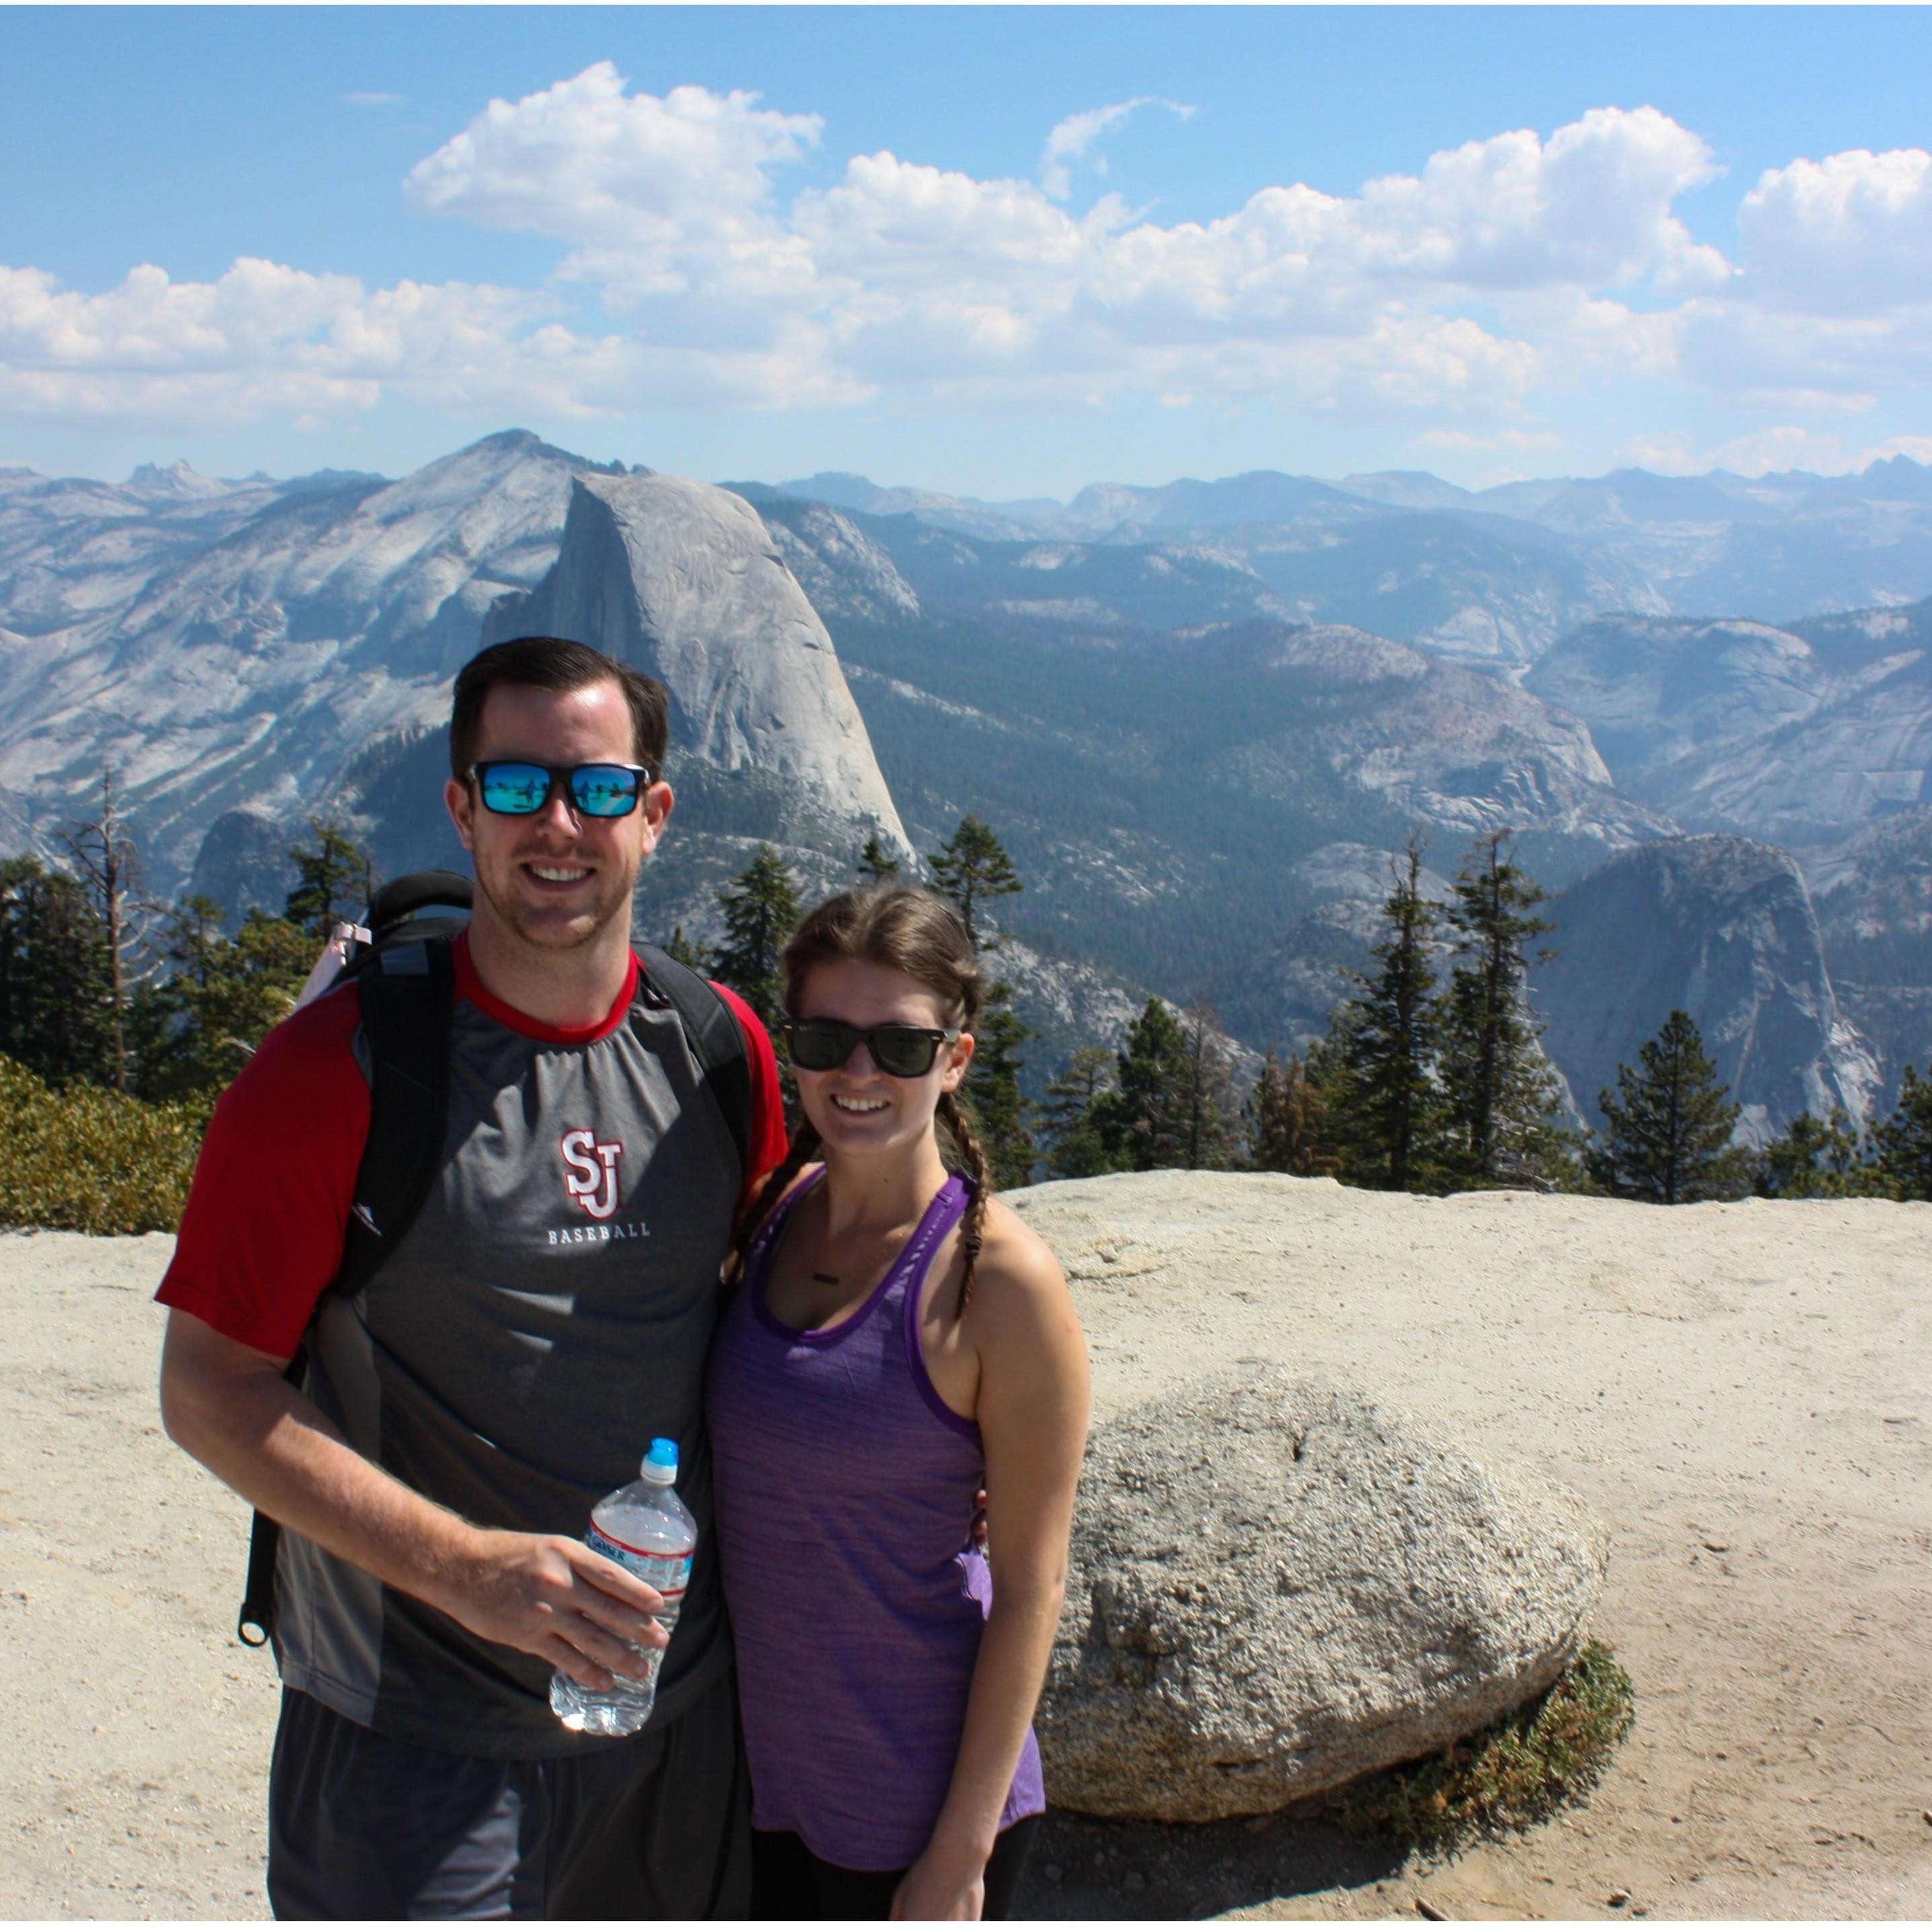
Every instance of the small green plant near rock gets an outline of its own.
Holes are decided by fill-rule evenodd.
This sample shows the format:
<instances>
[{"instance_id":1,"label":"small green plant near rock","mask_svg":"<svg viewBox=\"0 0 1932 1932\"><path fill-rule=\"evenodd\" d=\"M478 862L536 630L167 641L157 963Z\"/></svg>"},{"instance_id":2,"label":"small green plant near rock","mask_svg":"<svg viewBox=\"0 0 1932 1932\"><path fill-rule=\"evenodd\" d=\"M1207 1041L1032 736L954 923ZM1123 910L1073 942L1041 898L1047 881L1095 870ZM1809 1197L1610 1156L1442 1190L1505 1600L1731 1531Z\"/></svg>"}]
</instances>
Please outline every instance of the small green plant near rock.
<instances>
[{"instance_id":1,"label":"small green plant near rock","mask_svg":"<svg viewBox=\"0 0 1932 1932\"><path fill-rule=\"evenodd\" d=\"M1363 1779L1342 1796L1342 1821L1349 1830L1393 1838L1408 1847L1438 1852L1450 1850L1472 1838L1526 1828L1548 1817L1594 1786L1634 1723L1634 1694L1630 1681L1608 1646L1592 1639L1544 1696L1433 1757Z\"/></svg>"},{"instance_id":2,"label":"small green plant near rock","mask_svg":"<svg viewBox=\"0 0 1932 1932\"><path fill-rule=\"evenodd\" d=\"M63 1229L98 1235L173 1232L178 1228L213 1096L161 1104L147 1103L104 1088L79 1084L59 1092L16 1061L0 1055L0 1226Z\"/></svg>"}]
</instances>

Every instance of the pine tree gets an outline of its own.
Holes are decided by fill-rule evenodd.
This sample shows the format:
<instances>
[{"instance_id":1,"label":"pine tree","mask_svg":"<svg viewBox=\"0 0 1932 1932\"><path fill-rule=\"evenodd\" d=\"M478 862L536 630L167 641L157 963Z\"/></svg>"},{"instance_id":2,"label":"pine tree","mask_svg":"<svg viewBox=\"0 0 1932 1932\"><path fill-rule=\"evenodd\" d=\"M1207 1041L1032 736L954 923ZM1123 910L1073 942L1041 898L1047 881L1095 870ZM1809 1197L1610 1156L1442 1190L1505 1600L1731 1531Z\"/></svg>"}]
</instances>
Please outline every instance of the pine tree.
<instances>
[{"instance_id":1,"label":"pine tree","mask_svg":"<svg viewBox=\"0 0 1932 1932\"><path fill-rule=\"evenodd\" d=\"M861 886L873 886L892 884L900 878L900 862L884 848L876 832L868 836L858 860L857 874Z\"/></svg>"},{"instance_id":2,"label":"pine tree","mask_svg":"<svg viewBox=\"0 0 1932 1932\"><path fill-rule=\"evenodd\" d=\"M310 820L314 849L295 848L289 855L297 869L298 882L286 896L282 916L320 940L326 941L335 922L357 919L374 896L374 876L370 853L339 823L317 818Z\"/></svg>"},{"instance_id":3,"label":"pine tree","mask_svg":"<svg viewBox=\"0 0 1932 1932\"><path fill-rule=\"evenodd\" d=\"M1328 1106L1302 1058L1292 1055L1284 1064L1276 1048L1270 1048L1245 1111L1248 1129L1248 1161L1255 1169L1306 1177L1334 1174L1339 1162L1323 1140Z\"/></svg>"},{"instance_id":4,"label":"pine tree","mask_svg":"<svg viewBox=\"0 0 1932 1932\"><path fill-rule=\"evenodd\" d=\"M989 827L975 814L968 814L938 853L928 856L935 889L956 907L977 950L993 950L1004 937L988 918L987 908L992 902L1022 891L1022 884L1006 851Z\"/></svg>"},{"instance_id":5,"label":"pine tree","mask_svg":"<svg viewBox=\"0 0 1932 1932\"><path fill-rule=\"evenodd\" d=\"M1877 1175L1860 1165L1861 1136L1842 1107L1834 1107L1828 1120L1820 1120L1806 1111L1792 1118L1784 1133L1758 1152L1753 1182L1754 1192L1774 1198L1834 1198L1871 1190Z\"/></svg>"},{"instance_id":6,"label":"pine tree","mask_svg":"<svg viewBox=\"0 0 1932 1932\"><path fill-rule=\"evenodd\" d=\"M89 896L103 928L108 971L111 1084L125 1093L129 1082L128 1018L133 991L146 976L137 958L146 937L146 924L134 896L141 881L138 854L117 808L112 768L103 772L103 804L100 817L71 826L61 835L81 884Z\"/></svg>"},{"instance_id":7,"label":"pine tree","mask_svg":"<svg viewBox=\"0 0 1932 1932\"><path fill-rule=\"evenodd\" d=\"M706 970L705 962L694 944L688 939L681 923L674 925L672 934L664 948L666 952L672 959L694 971L703 972Z\"/></svg>"},{"instance_id":8,"label":"pine tree","mask_svg":"<svg viewBox=\"0 0 1932 1932\"><path fill-rule=\"evenodd\" d=\"M1877 1126L1874 1134L1879 1172L1900 1200L1932 1200L1932 1075L1922 1080L1912 1066L1904 1068L1899 1100L1894 1112Z\"/></svg>"},{"instance_id":9,"label":"pine tree","mask_svg":"<svg viewBox=\"0 0 1932 1932\"><path fill-rule=\"evenodd\" d=\"M1188 1098L1191 1076L1187 1034L1164 1003L1150 997L1140 1016L1131 1024L1119 1055L1117 1086L1094 1103L1094 1118L1104 1142L1121 1167L1138 1172L1185 1166L1191 1126Z\"/></svg>"},{"instance_id":10,"label":"pine tree","mask_svg":"<svg viewBox=\"0 0 1932 1932\"><path fill-rule=\"evenodd\" d=\"M1444 1174L1444 1111L1436 1076L1442 1028L1429 944L1439 915L1420 891L1421 841L1413 836L1394 868L1390 894L1383 908L1389 935L1373 950L1378 970L1362 978L1363 992L1330 1018L1332 1050L1328 1060L1330 1124L1344 1179L1395 1191L1423 1191L1438 1184Z\"/></svg>"},{"instance_id":11,"label":"pine tree","mask_svg":"<svg viewBox=\"0 0 1932 1932\"><path fill-rule=\"evenodd\" d=\"M1018 1050L1033 1034L1013 1012L1011 985L998 980L986 988L982 1012L975 1028L976 1052L962 1097L974 1116L998 1186L1023 1186L1030 1180L1038 1154L1020 1083L1022 1064ZM1004 937L986 917L988 902L1022 890L1022 883L1000 842L981 819L968 814L938 853L928 856L934 886L958 911L976 951L992 952Z\"/></svg>"},{"instance_id":12,"label":"pine tree","mask_svg":"<svg viewBox=\"0 0 1932 1932\"><path fill-rule=\"evenodd\" d=\"M77 880L28 856L0 861L0 1053L20 1063L58 1090L78 1082L104 1085L112 1081L116 1068L112 1000L112 974L106 928L86 890Z\"/></svg>"},{"instance_id":13,"label":"pine tree","mask_svg":"<svg viewBox=\"0 0 1932 1932\"><path fill-rule=\"evenodd\" d=\"M1214 1009L1205 1001L1195 1001L1185 1010L1181 1021L1185 1045L1184 1084L1181 1098L1184 1127L1183 1166L1190 1169L1224 1169L1230 1165L1233 1149L1232 1123L1237 1112L1232 1083L1233 1057L1225 1042Z\"/></svg>"},{"instance_id":14,"label":"pine tree","mask_svg":"<svg viewBox=\"0 0 1932 1932\"><path fill-rule=\"evenodd\" d=\"M1067 1064L1046 1088L1046 1102L1040 1110L1046 1168L1050 1178L1078 1178L1112 1171L1120 1162L1111 1151L1096 1117L1096 1107L1115 1088L1118 1063L1114 1052L1095 1045L1077 1048Z\"/></svg>"},{"instance_id":15,"label":"pine tree","mask_svg":"<svg viewBox=\"0 0 1932 1932\"><path fill-rule=\"evenodd\" d=\"M230 1084L271 1028L288 1016L314 962L313 934L289 920L251 909L232 939L221 932L222 908L211 899L190 897L171 910L160 942L169 976L142 989L133 1009L139 1093L146 1100L167 1100L218 1091Z\"/></svg>"},{"instance_id":16,"label":"pine tree","mask_svg":"<svg viewBox=\"0 0 1932 1932\"><path fill-rule=\"evenodd\" d=\"M801 909L795 881L775 848L761 844L746 870L716 895L725 920L725 938L712 956L712 976L738 992L769 1030L776 1028L782 1013L784 992L780 958L783 947L800 920Z\"/></svg>"},{"instance_id":17,"label":"pine tree","mask_svg":"<svg viewBox=\"0 0 1932 1932\"><path fill-rule=\"evenodd\" d=\"M1741 1108L1725 1098L1729 1090L1717 1080L1714 1065L1705 1054L1699 1030L1687 1013L1678 1009L1670 1014L1658 1036L1640 1049L1640 1070L1618 1066L1616 1094L1604 1089L1598 1102L1607 1124L1600 1141L1588 1156L1591 1175L1614 1194L1669 1204L1731 1196L1739 1191L1743 1177L1742 1160L1729 1146Z\"/></svg>"},{"instance_id":18,"label":"pine tree","mask_svg":"<svg viewBox=\"0 0 1932 1932\"><path fill-rule=\"evenodd\" d=\"M1505 830L1491 833L1472 853L1455 880L1456 898L1448 914L1460 954L1442 1008L1442 1078L1453 1173L1465 1185L1551 1180L1567 1166L1567 1136L1551 1117L1562 1102L1560 1086L1540 1047L1540 1024L1528 1004L1526 942L1553 928L1533 910L1547 897L1507 856L1510 835Z\"/></svg>"},{"instance_id":19,"label":"pine tree","mask_svg":"<svg viewBox=\"0 0 1932 1932\"><path fill-rule=\"evenodd\" d=\"M997 981L986 988L982 1010L974 1028L975 1051L962 1096L973 1118L997 1189L1022 1186L1030 1184L1039 1154L1030 1126L1030 1111L1019 1083L1022 1066L1019 1049L1033 1034L1012 1011L1011 986Z\"/></svg>"}]
</instances>

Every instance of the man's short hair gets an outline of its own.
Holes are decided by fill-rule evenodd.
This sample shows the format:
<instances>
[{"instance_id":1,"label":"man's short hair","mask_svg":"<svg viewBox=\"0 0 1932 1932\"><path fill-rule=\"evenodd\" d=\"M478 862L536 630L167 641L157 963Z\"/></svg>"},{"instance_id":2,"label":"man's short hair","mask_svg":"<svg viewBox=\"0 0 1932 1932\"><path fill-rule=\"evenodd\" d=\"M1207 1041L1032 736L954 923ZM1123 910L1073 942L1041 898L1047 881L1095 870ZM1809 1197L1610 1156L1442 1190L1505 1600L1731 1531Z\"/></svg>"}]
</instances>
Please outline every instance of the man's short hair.
<instances>
[{"instance_id":1,"label":"man's short hair","mask_svg":"<svg viewBox=\"0 0 1932 1932\"><path fill-rule=\"evenodd\" d=\"M463 782L474 763L484 704L490 689L502 684L560 692L575 692L609 679L619 683L632 716L633 761L647 767L651 781L662 778L668 735L668 698L664 686L648 674L576 640L546 636L528 636L499 643L482 650L463 667L455 680L450 730L450 756L453 776Z\"/></svg>"}]
</instances>

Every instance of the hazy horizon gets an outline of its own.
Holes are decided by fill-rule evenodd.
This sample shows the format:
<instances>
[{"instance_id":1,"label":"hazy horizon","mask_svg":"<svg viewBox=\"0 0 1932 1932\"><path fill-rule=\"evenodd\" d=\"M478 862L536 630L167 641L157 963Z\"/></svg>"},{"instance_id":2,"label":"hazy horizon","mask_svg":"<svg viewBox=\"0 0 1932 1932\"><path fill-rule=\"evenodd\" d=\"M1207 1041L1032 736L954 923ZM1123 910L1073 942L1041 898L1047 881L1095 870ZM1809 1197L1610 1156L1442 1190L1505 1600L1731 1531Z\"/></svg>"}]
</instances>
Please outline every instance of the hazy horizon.
<instances>
[{"instance_id":1,"label":"hazy horizon","mask_svg":"<svg viewBox=\"0 0 1932 1932\"><path fill-rule=\"evenodd\" d=\"M886 491L928 492L994 508L1006 504L1035 502L1070 504L1082 490L1094 487L1154 490L1183 482L1222 482L1249 476L1280 474L1346 489L1348 479L1406 475L1454 483L1440 471L1418 464L1327 475L1268 465L1216 475L1204 470L1142 476L1095 476L1062 496L1045 489L1018 489L998 496L951 488L944 478L872 476L863 471L823 466L794 476L712 476L697 479L721 484L754 482L775 487L835 478L847 478ZM237 484L262 476L279 482L326 472L376 474L393 482L494 436L529 434L592 464L637 465L663 473L680 474L641 455L598 454L514 424L440 450L401 470L379 470L324 459L303 469L272 472L264 466L218 475L202 470L185 457L149 455L116 476L77 469L48 470L0 459L0 470L29 470L51 480L74 479L125 487L144 469L166 473L180 466L208 481ZM1659 470L1636 463L1589 474L1561 470L1530 472L1480 485L1454 484L1476 494L1515 482L1588 482L1621 471L1636 471L1668 480L1729 474L1753 482L1862 474L1893 458L1886 454L1838 470L1787 468L1734 470L1718 464L1699 471ZM1922 466L1932 468L1932 451L1923 457L1894 452Z\"/></svg>"}]
</instances>

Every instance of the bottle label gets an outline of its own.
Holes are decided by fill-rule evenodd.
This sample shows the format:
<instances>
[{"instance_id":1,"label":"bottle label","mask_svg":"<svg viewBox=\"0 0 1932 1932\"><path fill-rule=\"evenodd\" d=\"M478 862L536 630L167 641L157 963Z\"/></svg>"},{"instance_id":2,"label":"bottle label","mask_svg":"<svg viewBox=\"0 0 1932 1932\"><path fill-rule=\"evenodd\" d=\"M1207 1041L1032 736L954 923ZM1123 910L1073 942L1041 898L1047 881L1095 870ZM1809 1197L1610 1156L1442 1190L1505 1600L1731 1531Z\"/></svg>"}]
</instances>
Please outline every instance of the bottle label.
<instances>
[{"instance_id":1,"label":"bottle label","mask_svg":"<svg viewBox=\"0 0 1932 1932\"><path fill-rule=\"evenodd\" d=\"M654 1552L638 1549L615 1540L592 1522L584 1538L588 1548L616 1563L665 1598L665 1611L660 1620L667 1623L681 1607L681 1599L688 1586L692 1565L694 1547L674 1552Z\"/></svg>"}]
</instances>

